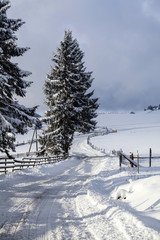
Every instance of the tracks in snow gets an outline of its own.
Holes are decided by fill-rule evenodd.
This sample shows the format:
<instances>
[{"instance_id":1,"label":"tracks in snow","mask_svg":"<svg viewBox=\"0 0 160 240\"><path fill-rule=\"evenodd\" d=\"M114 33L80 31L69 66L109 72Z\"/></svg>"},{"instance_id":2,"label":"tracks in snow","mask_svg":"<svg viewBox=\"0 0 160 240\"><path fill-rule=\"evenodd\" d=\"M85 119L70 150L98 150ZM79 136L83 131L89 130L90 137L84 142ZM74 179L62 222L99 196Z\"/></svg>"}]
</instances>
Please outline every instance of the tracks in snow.
<instances>
[{"instance_id":1,"label":"tracks in snow","mask_svg":"<svg viewBox=\"0 0 160 240\"><path fill-rule=\"evenodd\" d=\"M91 153L91 158L87 158L89 150L85 143L85 138L79 138L76 142L74 152L80 152L80 146L82 150L80 154L87 156L84 161L80 158L69 159L62 163L56 165L61 167L54 171L55 167L51 168L54 172L47 175L42 174L26 173L22 174L15 184L11 182L3 191L8 191L8 199L6 199L6 204L9 206L8 211L4 216L4 220L1 225L0 234L0 239L25 240L48 240L52 239L57 240L108 240L113 239L122 240L151 240L149 239L158 240L160 235L152 229L148 228L139 220L136 217L132 211L128 211L124 202L115 200L111 198L111 192L116 188L117 184L124 183L129 176L127 172L120 172L117 167L117 159L112 158L98 157L96 151ZM5 198L3 204L6 210L5 205ZM4 213L1 208L0 213Z\"/></svg>"}]
</instances>

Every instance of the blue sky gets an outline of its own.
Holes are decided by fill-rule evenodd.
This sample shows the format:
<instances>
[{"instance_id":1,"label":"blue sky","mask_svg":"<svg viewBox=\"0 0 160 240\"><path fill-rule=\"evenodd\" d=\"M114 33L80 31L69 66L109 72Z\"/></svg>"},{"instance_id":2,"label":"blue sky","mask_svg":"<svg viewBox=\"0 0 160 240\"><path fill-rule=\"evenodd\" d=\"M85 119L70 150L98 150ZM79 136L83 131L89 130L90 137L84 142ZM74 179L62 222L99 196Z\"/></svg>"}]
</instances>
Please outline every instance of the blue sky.
<instances>
[{"instance_id":1,"label":"blue sky","mask_svg":"<svg viewBox=\"0 0 160 240\"><path fill-rule=\"evenodd\" d=\"M12 6L8 11L8 17L21 19L26 22L17 33L18 41L18 45L24 47L30 47L31 49L18 59L19 65L23 70L31 71L32 75L27 79L33 81L32 87L28 88L26 98L21 101L26 106L40 105L38 112L43 112L46 107L44 104L45 95L43 93L43 88L47 73L49 73L53 64L51 60L53 52L55 52L61 40L63 40L65 30L69 29L73 32L73 37L77 39L80 45L81 50L85 52L85 65L88 71L93 71L94 82L93 83L93 89L95 89L95 97L99 97L100 108L108 110L142 110L149 105L158 105L160 102L160 66L160 0L58 0L10 0Z\"/></svg>"}]
</instances>

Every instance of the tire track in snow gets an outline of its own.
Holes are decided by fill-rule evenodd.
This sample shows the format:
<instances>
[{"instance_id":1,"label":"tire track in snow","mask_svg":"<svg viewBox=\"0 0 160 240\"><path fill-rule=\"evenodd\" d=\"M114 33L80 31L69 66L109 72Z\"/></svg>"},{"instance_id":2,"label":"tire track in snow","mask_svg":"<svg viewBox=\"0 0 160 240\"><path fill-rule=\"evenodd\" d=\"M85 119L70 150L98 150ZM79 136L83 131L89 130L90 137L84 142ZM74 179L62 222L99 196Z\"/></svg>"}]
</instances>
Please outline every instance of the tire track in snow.
<instances>
[{"instance_id":1,"label":"tire track in snow","mask_svg":"<svg viewBox=\"0 0 160 240\"><path fill-rule=\"evenodd\" d=\"M41 191L39 191L39 193L35 195L34 200L32 206L32 210L28 218L27 230L25 234L25 239L31 239L29 240L36 239L44 239L42 240L55 239L52 237L53 233L52 227L54 230L55 226L52 225L53 221L55 224L58 209L59 205L58 201L59 201L58 197L62 189L62 186L57 184L58 182L59 177L53 177L41 182L41 184L45 190ZM48 186L48 182L50 183L49 189ZM55 184L55 179L57 179L57 181Z\"/></svg>"},{"instance_id":2,"label":"tire track in snow","mask_svg":"<svg viewBox=\"0 0 160 240\"><path fill-rule=\"evenodd\" d=\"M18 184L17 192L14 193L16 194L10 197L14 200L11 200L16 203L10 208L8 213L6 214L6 218L3 224L1 224L0 235L0 239L10 239L14 240L23 239L34 239L35 235L37 240L38 239L41 231L39 226L41 217L46 210L49 210L49 212L46 216L43 223L45 227L43 225L43 232L48 232L50 226L45 222L49 223L50 222L49 218L50 214L50 208L45 206L50 206L50 198L48 192L50 193L50 189L43 190L46 183L49 182L54 181L54 177L35 182L29 183L29 188L25 184L25 188L21 188L21 184ZM53 189L52 191L53 195L57 195L58 192L53 193ZM43 234L41 239L43 239ZM48 237L45 238L48 240Z\"/></svg>"},{"instance_id":3,"label":"tire track in snow","mask_svg":"<svg viewBox=\"0 0 160 240\"><path fill-rule=\"evenodd\" d=\"M26 231L27 237L25 238L30 240L35 239L33 238L38 239L39 236L41 236L41 239L46 239L44 238L43 237L43 233L41 229L42 221L41 222L41 217L44 207L46 210L45 206L48 205L48 199L44 199L44 197L43 197L46 192L46 190L44 194L44 192L39 195L38 195L35 197L32 209L32 211L28 219L28 223L27 232ZM45 228L43 228L44 233L45 232L49 229L45 226Z\"/></svg>"},{"instance_id":4,"label":"tire track in snow","mask_svg":"<svg viewBox=\"0 0 160 240\"><path fill-rule=\"evenodd\" d=\"M66 210L63 215L59 217L58 221L61 226L61 228L57 228L55 234L54 236L53 234L53 239L64 240L64 239L67 240L75 239L80 240L90 240L94 239L92 235L88 230L88 229L84 223L83 220L75 210L76 209L75 198L65 198L67 199L63 199L62 207Z\"/></svg>"},{"instance_id":5,"label":"tire track in snow","mask_svg":"<svg viewBox=\"0 0 160 240\"><path fill-rule=\"evenodd\" d=\"M10 239L10 237L11 235L13 240L22 239L21 237L20 230L20 229L23 223L27 221L28 215L30 211L30 207L32 204L33 200L29 200L25 199L24 200L20 200L22 201L17 205L11 208L10 211L14 213L14 214L8 216L3 225L3 226L0 231L0 239Z\"/></svg>"},{"instance_id":6,"label":"tire track in snow","mask_svg":"<svg viewBox=\"0 0 160 240\"><path fill-rule=\"evenodd\" d=\"M95 204L93 199L91 199L89 195L78 196L76 203L77 210L79 214L79 215L83 220L87 227L89 232L90 232L93 237L92 239L97 240L108 240L115 239L120 240L125 239L123 235L116 226L114 226L110 219L106 217L107 211L109 211L111 207L108 205L107 207L97 203L96 202Z\"/></svg>"}]
</instances>

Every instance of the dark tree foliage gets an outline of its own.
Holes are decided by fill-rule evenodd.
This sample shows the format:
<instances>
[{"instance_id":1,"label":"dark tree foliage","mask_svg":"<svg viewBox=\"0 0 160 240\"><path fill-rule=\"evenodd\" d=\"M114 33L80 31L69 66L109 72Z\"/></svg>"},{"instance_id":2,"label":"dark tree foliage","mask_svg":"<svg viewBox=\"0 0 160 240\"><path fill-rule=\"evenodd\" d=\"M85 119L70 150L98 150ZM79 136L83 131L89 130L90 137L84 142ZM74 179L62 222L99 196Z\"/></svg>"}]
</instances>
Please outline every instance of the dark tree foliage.
<instances>
[{"instance_id":1,"label":"dark tree foliage","mask_svg":"<svg viewBox=\"0 0 160 240\"><path fill-rule=\"evenodd\" d=\"M91 76L93 72L86 72L83 61L84 53L80 49L77 40L72 38L72 31L65 31L64 41L60 42L60 46L57 50L57 54L54 55L52 60L54 64L50 74L49 73L45 82L44 91L46 98L46 105L48 106L48 110L46 113L46 118L47 128L40 139L40 143L42 144L42 151L52 154L67 154L72 142L73 135L76 131L78 132L87 133L94 129L96 124L95 118L97 117L96 111L98 107L97 98L92 98L94 91L88 92L88 90L91 86L93 79Z\"/></svg>"},{"instance_id":2,"label":"dark tree foliage","mask_svg":"<svg viewBox=\"0 0 160 240\"><path fill-rule=\"evenodd\" d=\"M17 63L12 63L12 58L22 56L29 48L22 48L17 46L16 42L17 38L15 34L18 29L25 23L20 19L9 19L6 13L10 5L10 1L6 0L0 0L0 125L0 151L4 152L8 155L10 150L15 150L15 146L14 144L15 138L15 134L19 133L23 134L27 132L27 128L32 126L37 121L34 117L35 111L37 107L29 108L19 104L15 96L25 97L26 93L26 88L30 86L32 82L23 80L23 78L29 76L31 73L20 69Z\"/></svg>"}]
</instances>

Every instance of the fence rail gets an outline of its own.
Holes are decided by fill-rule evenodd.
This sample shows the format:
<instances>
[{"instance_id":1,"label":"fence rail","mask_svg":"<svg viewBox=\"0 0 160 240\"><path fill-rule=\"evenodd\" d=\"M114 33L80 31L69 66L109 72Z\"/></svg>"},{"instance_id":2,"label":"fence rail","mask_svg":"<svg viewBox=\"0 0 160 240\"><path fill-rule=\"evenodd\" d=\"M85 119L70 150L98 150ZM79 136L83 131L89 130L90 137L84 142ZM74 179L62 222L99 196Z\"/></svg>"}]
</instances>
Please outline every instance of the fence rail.
<instances>
[{"instance_id":1,"label":"fence rail","mask_svg":"<svg viewBox=\"0 0 160 240\"><path fill-rule=\"evenodd\" d=\"M114 133L117 131L115 130L110 130L106 127L102 127L100 128L99 126L99 131L98 131L94 133L89 135L87 139L87 144L93 148L95 150L99 151L103 153L107 153L105 151L105 149L95 146L91 141L91 138L98 136L101 136L106 135L110 133Z\"/></svg>"},{"instance_id":2,"label":"fence rail","mask_svg":"<svg viewBox=\"0 0 160 240\"><path fill-rule=\"evenodd\" d=\"M121 152L118 153L119 157L119 165L121 168L122 160L125 159L128 161L129 161L129 162L131 165L132 167L132 165L136 167L137 167L137 163L132 159L125 154Z\"/></svg>"},{"instance_id":3,"label":"fence rail","mask_svg":"<svg viewBox=\"0 0 160 240\"><path fill-rule=\"evenodd\" d=\"M153 159L157 159L160 160L160 155L157 155L159 154L153 156L152 151L151 147L150 149L149 147L149 155L147 156L140 156L138 151L137 150L137 155L134 156L134 160L135 158L137 162L137 167L140 160L141 163L140 159L141 160L148 160L148 166L151 167L152 165L152 161ZM129 161L130 157L129 157L121 151L117 151L117 155L119 156L119 162L121 162L121 158L120 160L121 156L122 158L126 158L127 160L127 157Z\"/></svg>"},{"instance_id":4,"label":"fence rail","mask_svg":"<svg viewBox=\"0 0 160 240\"><path fill-rule=\"evenodd\" d=\"M67 155L65 156L58 156L34 157L24 157L21 159L14 159L4 158L0 158L0 173L5 173L5 174L11 170L13 172L19 170L21 170L25 168L33 167L44 164L47 164L54 163L65 159L69 156Z\"/></svg>"},{"instance_id":5,"label":"fence rail","mask_svg":"<svg viewBox=\"0 0 160 240\"><path fill-rule=\"evenodd\" d=\"M135 166L136 168L137 166L137 171L139 174L139 167L143 167L143 166L147 167L151 167L152 165L152 161L154 166L155 167L159 167L160 161L160 156L158 155L153 156L152 154L152 150L150 147L149 151L149 155L148 157L146 156L140 156L138 151L137 150L137 154L138 155L134 156L135 162L134 160L130 158L131 157L122 152L122 149L121 151L117 151L116 154L118 157L119 155L119 165L121 168L122 163L126 163L122 161L124 160L122 159L128 160L130 164L131 167ZM155 159L159 161L156 163L154 163L156 162L151 160ZM146 161L146 160L148 160L148 165Z\"/></svg>"}]
</instances>

